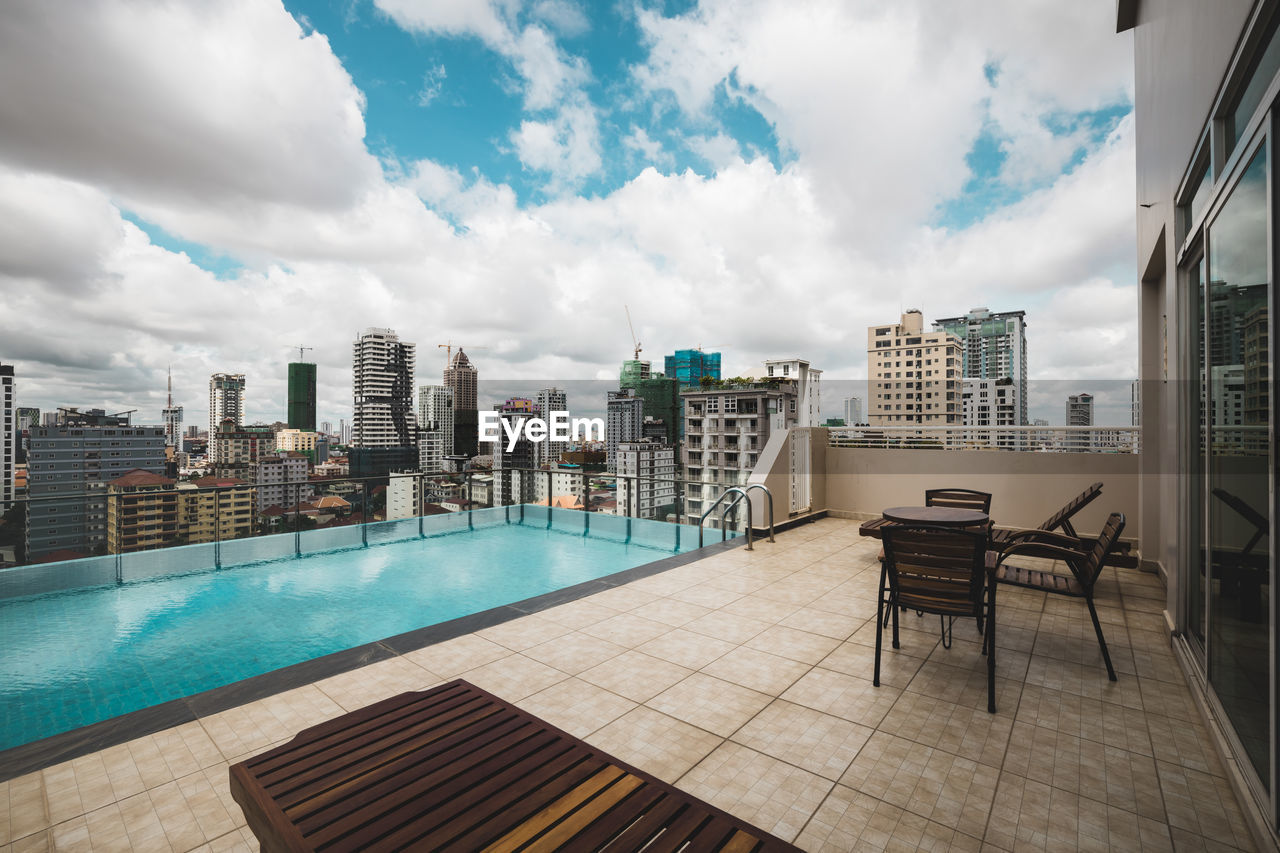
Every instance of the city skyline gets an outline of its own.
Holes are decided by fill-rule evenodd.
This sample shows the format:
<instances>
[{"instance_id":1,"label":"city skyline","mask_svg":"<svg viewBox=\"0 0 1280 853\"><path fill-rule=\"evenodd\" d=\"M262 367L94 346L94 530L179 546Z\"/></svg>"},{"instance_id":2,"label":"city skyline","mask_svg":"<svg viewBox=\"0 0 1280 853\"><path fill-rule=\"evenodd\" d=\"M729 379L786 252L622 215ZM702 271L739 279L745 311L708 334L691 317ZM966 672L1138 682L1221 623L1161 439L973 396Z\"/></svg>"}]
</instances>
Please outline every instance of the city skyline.
<instances>
[{"instance_id":1,"label":"city skyline","mask_svg":"<svg viewBox=\"0 0 1280 853\"><path fill-rule=\"evenodd\" d=\"M226 3L145 9L102 2L74 14L57 4L19 3L0 25L0 67L22 83L0 96L0 203L19 228L0 234L0 285L13 309L0 318L1 361L15 364L20 405L76 405L160 412L172 363L176 403L197 424L209 375L222 372L249 376L247 421L285 420L287 365L301 344L318 366L318 416L351 419L348 340L365 326L391 326L421 349L416 381L437 381L436 344L461 341L488 378L551 384L613 378L632 346L624 304L650 361L705 341L725 355L724 376L748 372L768 358L805 357L833 380L867 377L859 330L917 306L932 320L986 305L1035 317L1031 380L1072 380L1073 393L1137 371L1131 34L1115 35L1109 7L1028 9L1022 4L950 4L943 10L904 3L887 10L836 3L691 3L665 10L568 2L419 4L404 0L346 3Z\"/></svg>"}]
</instances>

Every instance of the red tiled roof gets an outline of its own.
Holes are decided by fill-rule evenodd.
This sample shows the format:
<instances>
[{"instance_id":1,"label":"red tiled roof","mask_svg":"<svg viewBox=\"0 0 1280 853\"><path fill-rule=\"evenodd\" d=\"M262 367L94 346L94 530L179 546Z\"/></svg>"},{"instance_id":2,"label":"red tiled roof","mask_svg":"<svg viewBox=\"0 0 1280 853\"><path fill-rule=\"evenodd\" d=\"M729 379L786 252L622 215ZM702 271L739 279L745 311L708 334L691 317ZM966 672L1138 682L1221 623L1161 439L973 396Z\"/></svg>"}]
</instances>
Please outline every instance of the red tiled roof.
<instances>
[{"instance_id":1,"label":"red tiled roof","mask_svg":"<svg viewBox=\"0 0 1280 853\"><path fill-rule=\"evenodd\" d=\"M175 480L140 469L134 469L109 482L109 485L125 487L156 486L171 486L175 484Z\"/></svg>"},{"instance_id":2,"label":"red tiled roof","mask_svg":"<svg viewBox=\"0 0 1280 853\"><path fill-rule=\"evenodd\" d=\"M31 560L31 564L41 564L66 560L83 559L89 555L70 549L59 549L43 556Z\"/></svg>"}]
</instances>

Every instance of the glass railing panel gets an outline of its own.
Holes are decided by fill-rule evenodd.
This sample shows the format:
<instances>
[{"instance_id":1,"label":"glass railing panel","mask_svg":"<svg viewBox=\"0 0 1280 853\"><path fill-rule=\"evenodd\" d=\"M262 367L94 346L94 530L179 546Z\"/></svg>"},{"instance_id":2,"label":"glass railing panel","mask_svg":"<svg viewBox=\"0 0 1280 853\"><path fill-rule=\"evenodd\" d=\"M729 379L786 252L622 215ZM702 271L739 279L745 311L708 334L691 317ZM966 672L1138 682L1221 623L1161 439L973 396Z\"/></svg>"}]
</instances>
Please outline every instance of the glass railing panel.
<instances>
[{"instance_id":1,"label":"glass railing panel","mask_svg":"<svg viewBox=\"0 0 1280 853\"><path fill-rule=\"evenodd\" d=\"M296 556L296 537L291 533L287 533L241 539L223 543L220 547L221 563L223 567L281 559Z\"/></svg>"},{"instance_id":2,"label":"glass railing panel","mask_svg":"<svg viewBox=\"0 0 1280 853\"><path fill-rule=\"evenodd\" d=\"M116 583L116 558L111 555L0 570L0 599L4 599L44 594L71 589L112 584Z\"/></svg>"},{"instance_id":3,"label":"glass railing panel","mask_svg":"<svg viewBox=\"0 0 1280 853\"><path fill-rule=\"evenodd\" d=\"M141 551L120 555L120 578L124 581L135 581L173 574L181 574L212 569L215 565L215 546L211 543L197 544L146 551Z\"/></svg>"},{"instance_id":4,"label":"glass railing panel","mask_svg":"<svg viewBox=\"0 0 1280 853\"><path fill-rule=\"evenodd\" d=\"M418 518L409 518L390 521L378 522L366 525L366 540L369 545L381 544L392 542L403 541L420 537L419 522Z\"/></svg>"},{"instance_id":5,"label":"glass railing panel","mask_svg":"<svg viewBox=\"0 0 1280 853\"><path fill-rule=\"evenodd\" d=\"M346 525L344 526L306 531L299 538L300 549L303 554L314 553L322 551L344 549L363 546L363 538L359 525Z\"/></svg>"}]
</instances>

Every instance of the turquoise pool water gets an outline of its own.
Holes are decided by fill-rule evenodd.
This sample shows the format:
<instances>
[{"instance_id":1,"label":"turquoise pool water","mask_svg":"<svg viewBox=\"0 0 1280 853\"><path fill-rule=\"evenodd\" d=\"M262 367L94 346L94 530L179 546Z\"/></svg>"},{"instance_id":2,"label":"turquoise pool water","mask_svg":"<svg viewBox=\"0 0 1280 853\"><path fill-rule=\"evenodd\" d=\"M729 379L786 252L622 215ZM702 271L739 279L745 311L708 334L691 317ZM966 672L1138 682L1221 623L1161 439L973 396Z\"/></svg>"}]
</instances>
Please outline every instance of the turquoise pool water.
<instances>
[{"instance_id":1,"label":"turquoise pool water","mask_svg":"<svg viewBox=\"0 0 1280 853\"><path fill-rule=\"evenodd\" d=\"M369 526L367 547L358 528L344 528L345 545L327 531L230 542L220 546L221 568L187 569L183 562L215 555L210 545L10 570L1 574L0 627L0 750L310 659L618 572L697 547L697 529L647 521L623 519L535 507L475 511L470 529L464 513ZM62 579L85 580L110 569L110 582L51 590ZM166 556L174 574L157 573Z\"/></svg>"}]
</instances>

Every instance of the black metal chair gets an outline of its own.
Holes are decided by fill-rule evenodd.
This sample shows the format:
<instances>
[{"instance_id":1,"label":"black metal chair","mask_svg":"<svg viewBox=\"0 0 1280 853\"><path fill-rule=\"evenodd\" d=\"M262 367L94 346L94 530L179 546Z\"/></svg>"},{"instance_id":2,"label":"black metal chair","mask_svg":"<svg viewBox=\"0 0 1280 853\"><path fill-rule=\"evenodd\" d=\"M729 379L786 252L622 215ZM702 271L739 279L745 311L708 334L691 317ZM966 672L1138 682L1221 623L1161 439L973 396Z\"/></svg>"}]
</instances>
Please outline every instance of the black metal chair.
<instances>
[{"instance_id":1,"label":"black metal chair","mask_svg":"<svg viewBox=\"0 0 1280 853\"><path fill-rule=\"evenodd\" d=\"M900 607L940 615L944 646L950 648L951 624L955 617L975 617L983 640L983 652L988 658L988 711L995 713L995 616L996 588L994 569L986 566L986 533L977 531L916 525L888 525L883 528L885 557L882 568L877 610L877 631L873 683L879 687L883 626L887 618L892 618L893 648L900 648L898 611Z\"/></svg>"}]
</instances>

